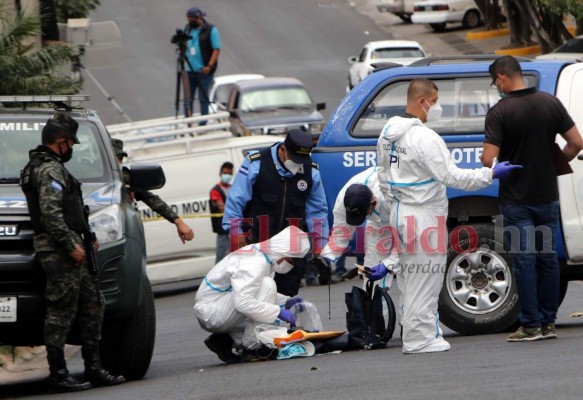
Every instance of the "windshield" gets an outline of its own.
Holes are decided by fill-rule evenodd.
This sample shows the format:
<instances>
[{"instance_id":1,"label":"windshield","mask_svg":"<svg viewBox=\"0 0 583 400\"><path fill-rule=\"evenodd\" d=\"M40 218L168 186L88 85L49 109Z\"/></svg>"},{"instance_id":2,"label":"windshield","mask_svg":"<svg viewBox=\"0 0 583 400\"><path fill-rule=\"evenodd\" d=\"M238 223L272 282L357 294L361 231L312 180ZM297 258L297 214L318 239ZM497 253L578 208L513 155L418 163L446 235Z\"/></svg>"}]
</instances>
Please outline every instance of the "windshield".
<instances>
[{"instance_id":1,"label":"windshield","mask_svg":"<svg viewBox=\"0 0 583 400\"><path fill-rule=\"evenodd\" d=\"M0 124L0 181L12 181L19 178L20 172L29 160L29 150L36 148L41 142L41 133L44 123L28 122L20 120L9 121L3 120ZM96 140L98 136L94 125L81 121L78 129L77 136L80 143L74 145L72 159L64 165L77 179L83 182L99 182L110 179L108 169L104 167L107 163L102 144Z\"/></svg>"},{"instance_id":2,"label":"windshield","mask_svg":"<svg viewBox=\"0 0 583 400\"><path fill-rule=\"evenodd\" d=\"M283 87L281 88L272 88L260 89L248 92L242 93L240 108L242 112L250 112L266 110L273 110L282 108L299 109L309 109L312 105L311 99L307 91L302 87Z\"/></svg>"},{"instance_id":3,"label":"windshield","mask_svg":"<svg viewBox=\"0 0 583 400\"><path fill-rule=\"evenodd\" d=\"M421 50L417 48L385 48L381 49L377 49L371 53L371 59L399 58L420 58L425 56Z\"/></svg>"},{"instance_id":4,"label":"windshield","mask_svg":"<svg viewBox=\"0 0 583 400\"><path fill-rule=\"evenodd\" d=\"M563 45L559 47L555 50L552 52L559 53L583 53L583 38L572 38Z\"/></svg>"}]
</instances>

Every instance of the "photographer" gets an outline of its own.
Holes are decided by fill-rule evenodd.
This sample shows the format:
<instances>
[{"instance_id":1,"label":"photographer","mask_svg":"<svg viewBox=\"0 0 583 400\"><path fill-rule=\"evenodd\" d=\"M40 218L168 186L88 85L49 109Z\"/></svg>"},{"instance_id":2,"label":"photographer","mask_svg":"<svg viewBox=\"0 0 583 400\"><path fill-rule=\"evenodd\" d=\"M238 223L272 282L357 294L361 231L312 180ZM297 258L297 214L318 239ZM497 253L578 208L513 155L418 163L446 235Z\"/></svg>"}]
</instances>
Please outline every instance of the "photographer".
<instances>
[{"instance_id":1,"label":"photographer","mask_svg":"<svg viewBox=\"0 0 583 400\"><path fill-rule=\"evenodd\" d=\"M192 115L193 107L193 100L198 87L199 91L200 110L201 115L207 115L209 107L208 91L216 70L220 49L220 38L218 28L208 22L203 18L207 15L200 8L192 7L187 12L188 25L186 26L184 31L187 41L186 43L185 54L187 62L185 67L188 73L189 89L190 89L189 98L185 100L185 116ZM203 125L207 122L203 121L198 125Z\"/></svg>"}]
</instances>

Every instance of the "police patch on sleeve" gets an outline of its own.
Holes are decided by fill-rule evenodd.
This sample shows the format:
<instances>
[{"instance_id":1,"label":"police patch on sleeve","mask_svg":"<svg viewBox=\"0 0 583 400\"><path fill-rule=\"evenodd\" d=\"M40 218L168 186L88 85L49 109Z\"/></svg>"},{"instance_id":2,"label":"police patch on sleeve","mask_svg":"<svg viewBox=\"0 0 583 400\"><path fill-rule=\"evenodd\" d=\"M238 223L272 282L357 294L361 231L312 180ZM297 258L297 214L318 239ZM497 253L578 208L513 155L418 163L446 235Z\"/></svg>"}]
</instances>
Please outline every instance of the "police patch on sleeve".
<instances>
[{"instance_id":1,"label":"police patch on sleeve","mask_svg":"<svg viewBox=\"0 0 583 400\"><path fill-rule=\"evenodd\" d=\"M248 175L248 170L245 166L241 166L239 170L239 174L240 173L246 176Z\"/></svg>"},{"instance_id":2,"label":"police patch on sleeve","mask_svg":"<svg viewBox=\"0 0 583 400\"><path fill-rule=\"evenodd\" d=\"M301 179L297 182L297 186L299 190L303 192L304 191L307 189L308 185L306 181L302 179Z\"/></svg>"},{"instance_id":3,"label":"police patch on sleeve","mask_svg":"<svg viewBox=\"0 0 583 400\"><path fill-rule=\"evenodd\" d=\"M61 185L57 180L53 179L51 182L51 187L60 192L64 189L62 187Z\"/></svg>"}]
</instances>

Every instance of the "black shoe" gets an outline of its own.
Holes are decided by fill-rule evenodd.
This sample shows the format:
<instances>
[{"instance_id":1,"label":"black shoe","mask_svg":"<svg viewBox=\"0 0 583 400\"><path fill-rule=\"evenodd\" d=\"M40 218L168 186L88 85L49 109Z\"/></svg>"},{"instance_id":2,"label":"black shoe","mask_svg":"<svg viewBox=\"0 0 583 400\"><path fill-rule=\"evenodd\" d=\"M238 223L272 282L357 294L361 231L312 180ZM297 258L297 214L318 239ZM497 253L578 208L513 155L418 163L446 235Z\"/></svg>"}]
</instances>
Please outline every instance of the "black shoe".
<instances>
[{"instance_id":1,"label":"black shoe","mask_svg":"<svg viewBox=\"0 0 583 400\"><path fill-rule=\"evenodd\" d=\"M91 382L92 385L96 387L111 386L119 385L127 380L121 375L113 375L111 374L100 366L95 366L85 370L84 376L87 381Z\"/></svg>"},{"instance_id":2,"label":"black shoe","mask_svg":"<svg viewBox=\"0 0 583 400\"><path fill-rule=\"evenodd\" d=\"M278 349L274 348L270 348L262 344L258 349L253 350L249 350L245 349L242 354L242 362L260 361L275 360L278 354Z\"/></svg>"},{"instance_id":3,"label":"black shoe","mask_svg":"<svg viewBox=\"0 0 583 400\"><path fill-rule=\"evenodd\" d=\"M233 341L231 337L227 334L223 333L212 333L208 338L204 340L205 345L213 352L218 356L220 360L226 363L238 363L242 361L242 357L233 353Z\"/></svg>"},{"instance_id":4,"label":"black shoe","mask_svg":"<svg viewBox=\"0 0 583 400\"><path fill-rule=\"evenodd\" d=\"M85 390L90 389L94 386L89 382L84 382L82 383L78 381L73 377L69 373L66 369L57 371L57 373L49 377L49 393L61 393L82 391Z\"/></svg>"}]
</instances>

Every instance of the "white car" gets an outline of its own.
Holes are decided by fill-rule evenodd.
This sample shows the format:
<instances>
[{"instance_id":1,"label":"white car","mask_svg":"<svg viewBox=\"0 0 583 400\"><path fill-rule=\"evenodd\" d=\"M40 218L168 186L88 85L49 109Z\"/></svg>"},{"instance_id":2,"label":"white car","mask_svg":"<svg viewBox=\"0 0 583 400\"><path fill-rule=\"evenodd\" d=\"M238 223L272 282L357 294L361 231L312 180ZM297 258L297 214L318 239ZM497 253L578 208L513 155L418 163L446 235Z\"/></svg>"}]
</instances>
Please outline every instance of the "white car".
<instances>
[{"instance_id":1,"label":"white car","mask_svg":"<svg viewBox=\"0 0 583 400\"><path fill-rule=\"evenodd\" d=\"M416 24L428 24L436 31L443 31L448 23L461 22L465 28L475 28L481 24L483 20L482 14L474 0L428 0L415 3L414 11L411 17L412 22Z\"/></svg>"},{"instance_id":2,"label":"white car","mask_svg":"<svg viewBox=\"0 0 583 400\"><path fill-rule=\"evenodd\" d=\"M377 10L380 12L389 12L399 17L403 22L407 23L411 23L411 16L413 12L414 0L377 0Z\"/></svg>"},{"instance_id":3,"label":"white car","mask_svg":"<svg viewBox=\"0 0 583 400\"><path fill-rule=\"evenodd\" d=\"M261 74L233 74L231 75L215 76L208 94L210 101L209 113L214 113L218 111L224 111L234 84L240 81L265 78L265 76Z\"/></svg>"},{"instance_id":4,"label":"white car","mask_svg":"<svg viewBox=\"0 0 583 400\"><path fill-rule=\"evenodd\" d=\"M542 55L536 57L537 60L555 60L572 61L583 62L583 35L579 35L569 40L564 44L560 46L554 50L550 53Z\"/></svg>"},{"instance_id":5,"label":"white car","mask_svg":"<svg viewBox=\"0 0 583 400\"><path fill-rule=\"evenodd\" d=\"M390 62L404 65L408 65L415 61L427 56L426 52L419 43L415 41L397 40L386 40L384 41L375 41L367 43L362 50L359 56L353 56L348 59L350 65L349 69L348 84L347 90L351 89L374 70L371 64L380 63L386 63Z\"/></svg>"}]
</instances>

